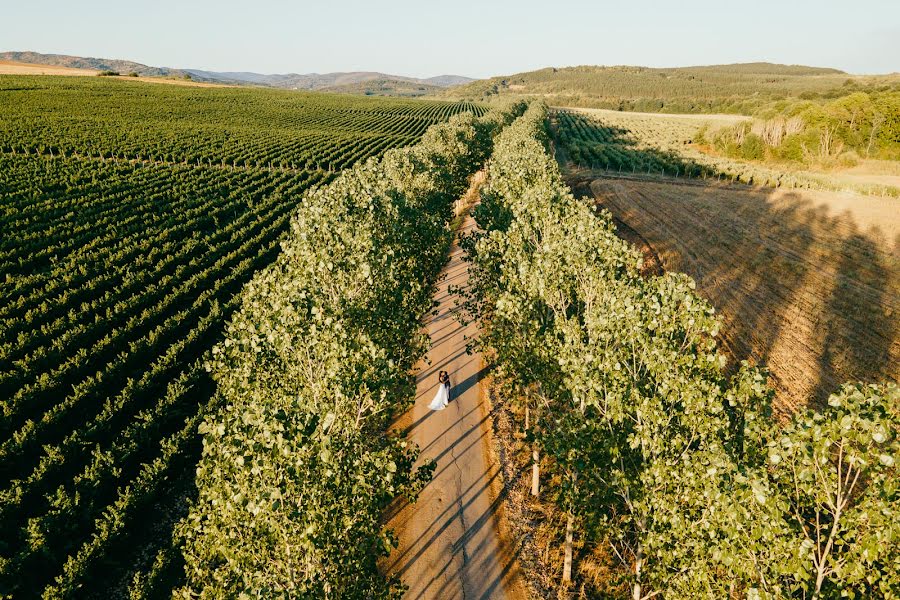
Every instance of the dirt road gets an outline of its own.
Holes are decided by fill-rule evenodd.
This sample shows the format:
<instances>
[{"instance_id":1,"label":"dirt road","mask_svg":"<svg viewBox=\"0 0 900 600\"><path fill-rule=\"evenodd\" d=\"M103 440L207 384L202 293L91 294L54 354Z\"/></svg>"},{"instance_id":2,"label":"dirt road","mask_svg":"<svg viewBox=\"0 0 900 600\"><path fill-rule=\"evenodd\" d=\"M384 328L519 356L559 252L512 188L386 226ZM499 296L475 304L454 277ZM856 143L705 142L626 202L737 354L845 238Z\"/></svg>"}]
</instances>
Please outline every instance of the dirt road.
<instances>
[{"instance_id":1,"label":"dirt road","mask_svg":"<svg viewBox=\"0 0 900 600\"><path fill-rule=\"evenodd\" d=\"M425 323L433 344L426 361L419 365L416 404L404 418L408 437L422 449L420 460L436 460L434 477L414 505L403 505L389 520L389 525L398 535L401 544L383 564L387 573L397 573L409 587L406 597L412 600L448 599L524 599L525 595L515 559L498 534L502 501L494 494L500 487L500 471L489 459L488 437L490 428L481 392L480 378L483 373L481 355L466 353L466 341L478 331L476 323L464 327L456 320L458 295L448 293L448 287L464 285L467 279L467 263L463 262L461 249L454 243L435 296L439 304L436 311ZM439 370L449 371L452 387L450 403L443 411L432 411L427 407L435 394ZM471 231L475 226L474 220L467 216L461 231Z\"/></svg>"}]
</instances>

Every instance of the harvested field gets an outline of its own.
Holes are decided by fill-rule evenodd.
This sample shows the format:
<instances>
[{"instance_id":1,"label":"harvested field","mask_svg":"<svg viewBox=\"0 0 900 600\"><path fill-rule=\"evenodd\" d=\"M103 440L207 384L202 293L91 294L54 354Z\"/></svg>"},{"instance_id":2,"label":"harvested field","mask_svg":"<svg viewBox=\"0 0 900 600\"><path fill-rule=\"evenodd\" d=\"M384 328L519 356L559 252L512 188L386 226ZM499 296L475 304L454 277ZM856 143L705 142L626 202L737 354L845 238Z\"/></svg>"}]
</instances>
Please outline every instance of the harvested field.
<instances>
[{"instance_id":1,"label":"harvested field","mask_svg":"<svg viewBox=\"0 0 900 600\"><path fill-rule=\"evenodd\" d=\"M845 380L900 380L900 200L835 193L761 189L722 185L685 184L617 179L593 179L589 188L598 202L631 228L629 239L648 243L645 255L656 255L665 270L686 272L696 280L700 291L724 317L723 343L736 359L748 359L768 366L777 393L776 406L784 414L812 401L821 402Z\"/></svg>"},{"instance_id":2,"label":"harvested field","mask_svg":"<svg viewBox=\"0 0 900 600\"><path fill-rule=\"evenodd\" d=\"M0 75L42 75L65 76L97 76L99 71L95 70L26 63L0 60ZM210 82L199 82L181 78L165 77L133 77L125 75L108 77L113 79L165 84L190 87L237 87L232 85Z\"/></svg>"},{"instance_id":3,"label":"harvested field","mask_svg":"<svg viewBox=\"0 0 900 600\"><path fill-rule=\"evenodd\" d=\"M25 63L11 61L0 60L0 75L48 75L71 76L94 76L99 72L95 70Z\"/></svg>"},{"instance_id":4,"label":"harvested field","mask_svg":"<svg viewBox=\"0 0 900 600\"><path fill-rule=\"evenodd\" d=\"M220 83L210 82L200 82L182 78L160 77L147 77L141 76L137 77L133 77L125 75L121 75L110 78L126 81L132 81L148 83L164 84L188 87L205 87L226 88L237 87L239 86Z\"/></svg>"}]
</instances>

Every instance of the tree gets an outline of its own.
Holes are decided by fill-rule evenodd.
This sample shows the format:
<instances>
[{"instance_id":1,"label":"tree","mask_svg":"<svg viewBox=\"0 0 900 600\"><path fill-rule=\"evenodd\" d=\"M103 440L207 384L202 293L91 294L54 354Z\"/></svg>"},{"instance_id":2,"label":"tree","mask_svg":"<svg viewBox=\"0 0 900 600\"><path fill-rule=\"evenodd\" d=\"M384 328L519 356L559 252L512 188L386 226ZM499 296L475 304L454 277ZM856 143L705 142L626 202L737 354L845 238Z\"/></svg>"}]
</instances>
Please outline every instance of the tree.
<instances>
[{"instance_id":1,"label":"tree","mask_svg":"<svg viewBox=\"0 0 900 600\"><path fill-rule=\"evenodd\" d=\"M820 411L808 410L796 415L787 426L768 442L769 481L778 496L773 499L782 511L792 536L783 540L782 575L786 592L810 594L813 598L847 596L873 597L896 597L900 592L900 486L897 463L900 458L900 391L894 384L876 385L848 384L829 397L827 407Z\"/></svg>"}]
</instances>

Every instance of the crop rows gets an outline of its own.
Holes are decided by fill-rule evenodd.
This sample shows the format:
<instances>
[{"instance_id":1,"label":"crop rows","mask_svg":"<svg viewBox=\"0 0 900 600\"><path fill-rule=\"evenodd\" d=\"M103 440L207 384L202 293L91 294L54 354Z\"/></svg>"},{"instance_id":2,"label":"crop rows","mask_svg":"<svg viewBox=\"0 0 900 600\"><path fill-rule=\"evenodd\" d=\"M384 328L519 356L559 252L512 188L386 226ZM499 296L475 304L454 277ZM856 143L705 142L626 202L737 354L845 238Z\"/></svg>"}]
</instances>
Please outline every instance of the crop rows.
<instances>
[{"instance_id":1,"label":"crop rows","mask_svg":"<svg viewBox=\"0 0 900 600\"><path fill-rule=\"evenodd\" d=\"M556 138L568 159L579 166L623 174L678 177L692 177L713 178L751 185L836 191L852 191L865 194L897 196L900 192L896 187L872 184L847 184L813 172L785 170L724 157L712 156L700 151L693 143L693 138L700 129L702 121L682 122L676 117L635 114L618 114L607 111L600 117L575 110L558 109L551 113L551 122Z\"/></svg>"},{"instance_id":2,"label":"crop rows","mask_svg":"<svg viewBox=\"0 0 900 600\"><path fill-rule=\"evenodd\" d=\"M376 562L396 545L396 539L383 531L383 510L400 495L413 500L434 469L432 462L416 465L418 450L400 437L384 434L395 416L412 402L415 395L410 372L427 347L420 331L422 315L432 306L432 284L440 270L451 236L452 206L489 154L495 134L524 107L514 105L481 118L463 114L431 129L418 144L344 171L333 183L307 194L304 211L296 212L276 263L256 275L241 294L241 306L229 324L224 342L215 346L208 364L217 385L218 410L203 421L204 451L196 472L198 499L178 528L188 577L184 595L203 597L399 598L402 592L396 575L384 578ZM156 570L149 568L139 589L158 587ZM158 564L167 564L169 555L163 549Z\"/></svg>"},{"instance_id":3,"label":"crop rows","mask_svg":"<svg viewBox=\"0 0 900 600\"><path fill-rule=\"evenodd\" d=\"M308 133L298 128L290 145L278 145L291 136L245 123L260 116L245 112L269 92L257 90L228 90L223 100L245 99L216 117L243 135L235 145L238 168L221 168L221 161L233 156L200 136L182 137L168 123L148 118L157 110L179 111L183 103L211 101L205 94L127 83L120 114L105 113L104 82L59 83L51 78L34 78L35 89L15 90L25 101L0 107L0 127L7 143L0 157L0 380L0 597L71 597L122 593L122 581L135 566L169 543L166 528L181 510L199 454L197 427L210 405L213 385L200 360L220 337L224 324L240 301L239 289L275 257L289 220L307 190L334 177L327 172L416 141L428 126L472 105L416 102L366 101L299 94L291 105L296 123L315 123ZM76 102L67 92L79 92L76 106L58 116L44 111L48 103ZM172 143L176 149L169 157L146 150ZM96 109L101 131L92 137L89 115ZM192 158L215 154L220 164L197 163ZM83 155L71 149L92 143L100 150ZM183 111L171 120L187 127L191 114ZM131 98L131 89L140 89L148 98ZM255 168L271 163L295 168Z\"/></svg>"},{"instance_id":4,"label":"crop rows","mask_svg":"<svg viewBox=\"0 0 900 600\"><path fill-rule=\"evenodd\" d=\"M414 143L430 126L464 110L480 114L485 109L470 102L376 101L264 90L197 89L150 89L127 82L61 82L46 78L34 78L42 87L21 89L21 80L0 77L0 89L9 98L0 125L0 153L29 155L68 156L155 162L336 171L381 149Z\"/></svg>"},{"instance_id":5,"label":"crop rows","mask_svg":"<svg viewBox=\"0 0 900 600\"><path fill-rule=\"evenodd\" d=\"M663 175L704 175L712 173L701 165L685 159L670 149L664 150L647 143L627 129L605 125L587 116L575 112L562 110L555 113L555 121L557 132L557 138L570 159L577 164L621 172Z\"/></svg>"}]
</instances>

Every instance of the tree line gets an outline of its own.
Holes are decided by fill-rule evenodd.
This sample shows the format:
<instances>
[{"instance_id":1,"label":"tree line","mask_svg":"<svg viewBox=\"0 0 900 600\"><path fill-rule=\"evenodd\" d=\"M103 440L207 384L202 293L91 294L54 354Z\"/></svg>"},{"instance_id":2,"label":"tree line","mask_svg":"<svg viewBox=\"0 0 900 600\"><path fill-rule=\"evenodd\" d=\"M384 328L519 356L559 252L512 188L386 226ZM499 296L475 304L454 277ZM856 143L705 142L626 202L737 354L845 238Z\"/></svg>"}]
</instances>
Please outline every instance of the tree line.
<instances>
[{"instance_id":1,"label":"tree line","mask_svg":"<svg viewBox=\"0 0 900 600\"><path fill-rule=\"evenodd\" d=\"M698 138L698 143L708 143L725 156L757 160L776 160L798 162L806 164L843 164L851 167L861 158L900 159L900 91L867 93L859 91L822 103L806 100L783 101L772 104L757 112L758 119L753 122L742 123L713 134L706 133Z\"/></svg>"},{"instance_id":2,"label":"tree line","mask_svg":"<svg viewBox=\"0 0 900 600\"><path fill-rule=\"evenodd\" d=\"M900 392L895 384L848 383L832 395L825 406L804 410L783 424L774 420L765 372L746 363L730 371L716 340L720 325L712 306L695 292L693 280L679 273L642 277L640 253L617 236L609 212L596 212L572 196L547 150L546 107L537 103L499 136L489 166L489 178L475 217L483 231L466 242L473 264L474 291L466 305L484 323L481 341L503 386L524 408L528 442L533 451L532 494L548 494L567 515L566 544L561 579L565 585L573 580L573 537L608 547L619 563L634 598L770 598L895 597L900 593L900 500L896 462L900 455Z\"/></svg>"}]
</instances>

